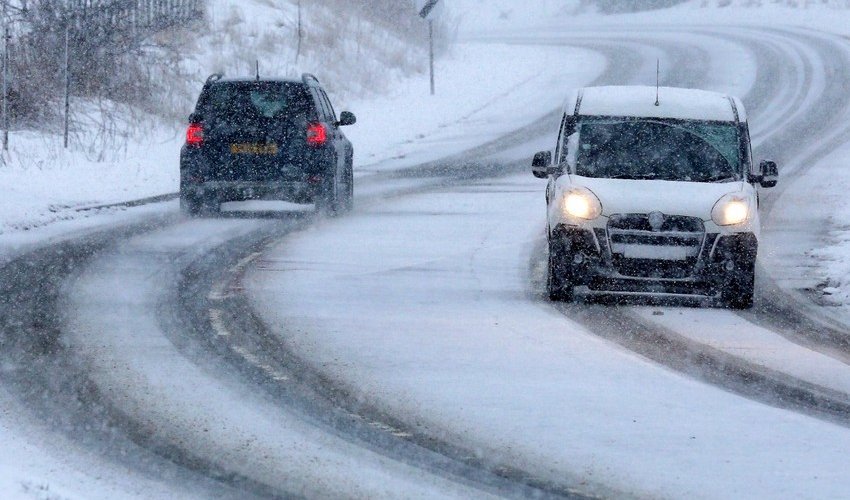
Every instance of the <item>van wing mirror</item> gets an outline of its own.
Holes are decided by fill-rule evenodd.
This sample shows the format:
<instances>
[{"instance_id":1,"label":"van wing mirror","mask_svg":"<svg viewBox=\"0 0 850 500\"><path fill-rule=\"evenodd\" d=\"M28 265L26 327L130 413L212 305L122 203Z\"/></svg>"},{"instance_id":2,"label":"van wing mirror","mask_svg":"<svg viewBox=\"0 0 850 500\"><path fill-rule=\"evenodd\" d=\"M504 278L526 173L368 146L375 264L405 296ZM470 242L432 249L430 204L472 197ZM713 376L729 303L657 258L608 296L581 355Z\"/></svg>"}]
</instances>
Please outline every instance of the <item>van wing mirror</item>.
<instances>
[{"instance_id":1,"label":"van wing mirror","mask_svg":"<svg viewBox=\"0 0 850 500\"><path fill-rule=\"evenodd\" d=\"M777 186L779 175L777 163L769 160L762 160L759 167L760 173L759 183L764 188L771 188Z\"/></svg>"},{"instance_id":2,"label":"van wing mirror","mask_svg":"<svg viewBox=\"0 0 850 500\"><path fill-rule=\"evenodd\" d=\"M189 118L189 122L192 123L199 123L202 121L202 117L200 113L196 112L194 112L190 114Z\"/></svg>"},{"instance_id":3,"label":"van wing mirror","mask_svg":"<svg viewBox=\"0 0 850 500\"><path fill-rule=\"evenodd\" d=\"M551 151L542 151L535 154L532 163L532 172L535 177L540 178L545 178L553 173L552 164L552 155Z\"/></svg>"}]
</instances>

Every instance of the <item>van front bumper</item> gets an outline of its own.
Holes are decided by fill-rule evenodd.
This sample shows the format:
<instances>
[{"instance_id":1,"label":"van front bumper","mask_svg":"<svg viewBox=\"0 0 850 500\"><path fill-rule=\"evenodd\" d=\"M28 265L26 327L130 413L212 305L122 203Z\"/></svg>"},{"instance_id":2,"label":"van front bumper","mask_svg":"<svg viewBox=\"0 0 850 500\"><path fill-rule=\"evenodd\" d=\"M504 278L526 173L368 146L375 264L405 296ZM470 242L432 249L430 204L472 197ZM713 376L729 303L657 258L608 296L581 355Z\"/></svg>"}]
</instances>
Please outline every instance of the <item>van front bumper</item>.
<instances>
[{"instance_id":1,"label":"van front bumper","mask_svg":"<svg viewBox=\"0 0 850 500\"><path fill-rule=\"evenodd\" d=\"M704 233L696 250L687 250L674 245L644 245L631 249L612 243L607 230L603 228L587 229L562 225L555 228L550 235L550 248L564 253L563 260L569 279L574 286L585 287L592 293L635 295L691 295L715 298L742 273L751 272L757 255L758 242L754 233Z\"/></svg>"}]
</instances>

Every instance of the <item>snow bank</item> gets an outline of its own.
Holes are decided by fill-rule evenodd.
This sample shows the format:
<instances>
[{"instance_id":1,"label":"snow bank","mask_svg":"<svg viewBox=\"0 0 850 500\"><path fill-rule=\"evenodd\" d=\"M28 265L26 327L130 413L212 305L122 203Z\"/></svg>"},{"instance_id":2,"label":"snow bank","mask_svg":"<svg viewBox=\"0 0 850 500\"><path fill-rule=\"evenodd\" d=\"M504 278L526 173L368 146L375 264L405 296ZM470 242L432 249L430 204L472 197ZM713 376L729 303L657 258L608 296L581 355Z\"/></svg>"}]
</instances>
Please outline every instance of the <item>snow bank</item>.
<instances>
[{"instance_id":1,"label":"snow bank","mask_svg":"<svg viewBox=\"0 0 850 500\"><path fill-rule=\"evenodd\" d=\"M0 235L11 232L26 231L58 221L94 215L96 206L175 192L179 181L177 159L183 139L182 131L162 119L108 103L104 108L80 101L69 147L64 150L62 134L25 131L11 133L9 151L2 155L3 162L0 166Z\"/></svg>"}]
</instances>

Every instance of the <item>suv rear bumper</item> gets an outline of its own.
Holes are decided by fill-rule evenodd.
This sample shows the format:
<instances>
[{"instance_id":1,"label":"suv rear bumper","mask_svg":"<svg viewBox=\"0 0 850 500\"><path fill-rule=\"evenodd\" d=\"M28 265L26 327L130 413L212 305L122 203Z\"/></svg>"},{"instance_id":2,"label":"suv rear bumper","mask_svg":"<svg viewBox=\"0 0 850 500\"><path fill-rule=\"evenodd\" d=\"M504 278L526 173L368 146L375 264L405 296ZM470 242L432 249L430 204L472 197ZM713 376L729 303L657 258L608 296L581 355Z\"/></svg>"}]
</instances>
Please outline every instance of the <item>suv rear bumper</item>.
<instances>
[{"instance_id":1,"label":"suv rear bumper","mask_svg":"<svg viewBox=\"0 0 850 500\"><path fill-rule=\"evenodd\" d=\"M181 183L181 196L194 198L200 200L214 200L218 202L253 200L275 200L288 201L296 203L313 203L320 191L320 183L307 181L208 181L200 183Z\"/></svg>"},{"instance_id":2,"label":"suv rear bumper","mask_svg":"<svg viewBox=\"0 0 850 500\"><path fill-rule=\"evenodd\" d=\"M670 257L655 259L644 258L628 259L613 252L605 229L586 229L559 225L550 235L550 249L555 248L564 253L562 257L571 285L585 287L592 293L623 295L692 295L714 298L733 283L736 277L752 271L757 254L758 242L754 233L706 233L701 242L698 255L682 260ZM658 247L658 254L662 255L670 248Z\"/></svg>"},{"instance_id":3,"label":"suv rear bumper","mask_svg":"<svg viewBox=\"0 0 850 500\"><path fill-rule=\"evenodd\" d=\"M281 163L260 176L257 172L243 166L239 168L223 160L217 160L209 155L204 149L184 146L181 151L180 166L180 188L181 196L202 200L221 202L251 200L278 200L299 203L313 203L322 189L322 179L333 175L335 163L328 148L311 149L305 152L305 156L294 161Z\"/></svg>"}]
</instances>

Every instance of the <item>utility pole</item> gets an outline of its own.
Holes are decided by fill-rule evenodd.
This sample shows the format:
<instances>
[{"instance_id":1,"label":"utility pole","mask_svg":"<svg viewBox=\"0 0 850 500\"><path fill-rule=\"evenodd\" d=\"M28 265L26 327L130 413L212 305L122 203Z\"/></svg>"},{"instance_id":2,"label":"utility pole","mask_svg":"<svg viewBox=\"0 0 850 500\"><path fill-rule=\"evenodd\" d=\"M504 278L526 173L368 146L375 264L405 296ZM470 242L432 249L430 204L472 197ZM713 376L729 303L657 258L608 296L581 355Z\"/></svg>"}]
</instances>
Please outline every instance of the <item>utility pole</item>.
<instances>
[{"instance_id":1,"label":"utility pole","mask_svg":"<svg viewBox=\"0 0 850 500\"><path fill-rule=\"evenodd\" d=\"M65 59L64 63L65 67L64 118L64 148L67 149L69 140L70 102L70 53L69 55L70 47L69 39L70 37L70 25L71 21L70 18L66 21L65 46Z\"/></svg>"},{"instance_id":2,"label":"utility pole","mask_svg":"<svg viewBox=\"0 0 850 500\"><path fill-rule=\"evenodd\" d=\"M434 39L434 33L433 20L429 19L429 54L430 76L430 92L432 96L435 95L435 73L434 66L435 62Z\"/></svg>"},{"instance_id":3,"label":"utility pole","mask_svg":"<svg viewBox=\"0 0 850 500\"><path fill-rule=\"evenodd\" d=\"M301 0L298 0L297 5L297 43L295 60L295 64L297 67L302 45L303 30L302 29L302 7Z\"/></svg>"},{"instance_id":4,"label":"utility pole","mask_svg":"<svg viewBox=\"0 0 850 500\"><path fill-rule=\"evenodd\" d=\"M430 91L432 96L435 95L435 67L434 29L433 20L429 16L439 0L427 0L424 6L418 14L424 19L428 19L429 33L429 55L430 77Z\"/></svg>"},{"instance_id":5,"label":"utility pole","mask_svg":"<svg viewBox=\"0 0 850 500\"><path fill-rule=\"evenodd\" d=\"M3 151L8 151L9 135L8 102L8 76L9 56L8 58L10 36L7 15L7 0L3 0L2 13L3 33L4 45L2 65L2 101Z\"/></svg>"}]
</instances>

